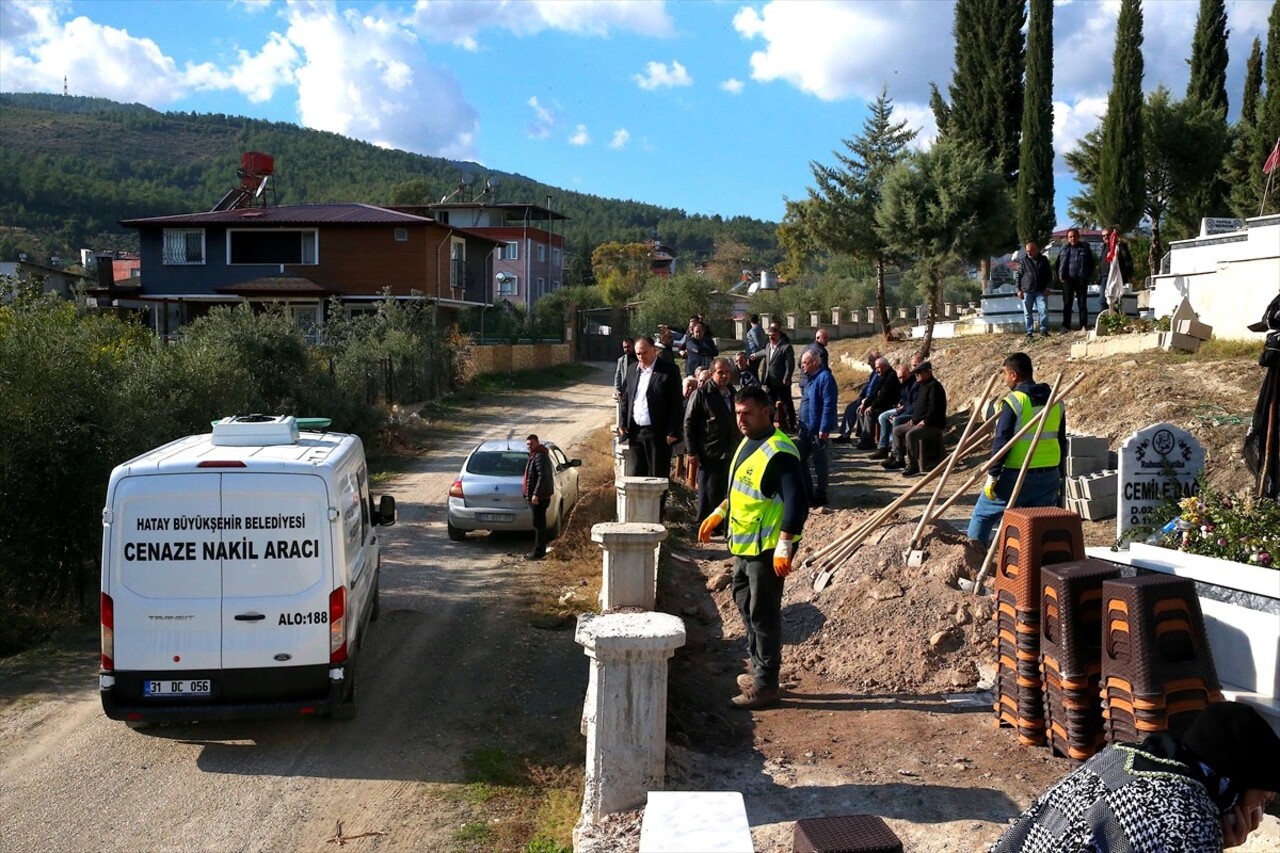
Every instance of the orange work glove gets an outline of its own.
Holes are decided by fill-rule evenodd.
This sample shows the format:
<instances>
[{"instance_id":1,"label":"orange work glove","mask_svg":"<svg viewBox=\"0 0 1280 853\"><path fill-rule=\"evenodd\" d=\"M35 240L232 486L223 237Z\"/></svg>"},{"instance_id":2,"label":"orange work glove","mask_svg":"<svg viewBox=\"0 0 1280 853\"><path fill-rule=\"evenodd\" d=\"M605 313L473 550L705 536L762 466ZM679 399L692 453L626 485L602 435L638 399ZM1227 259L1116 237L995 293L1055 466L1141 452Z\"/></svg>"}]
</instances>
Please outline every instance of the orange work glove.
<instances>
[{"instance_id":1,"label":"orange work glove","mask_svg":"<svg viewBox=\"0 0 1280 853\"><path fill-rule=\"evenodd\" d=\"M709 543L715 530L724 522L728 508L726 500L720 504L700 525L698 533L698 542L705 544Z\"/></svg>"},{"instance_id":2,"label":"orange work glove","mask_svg":"<svg viewBox=\"0 0 1280 853\"><path fill-rule=\"evenodd\" d=\"M786 578L792 569L793 549L793 540L780 540L775 548L773 567L776 575L780 578Z\"/></svg>"}]
</instances>

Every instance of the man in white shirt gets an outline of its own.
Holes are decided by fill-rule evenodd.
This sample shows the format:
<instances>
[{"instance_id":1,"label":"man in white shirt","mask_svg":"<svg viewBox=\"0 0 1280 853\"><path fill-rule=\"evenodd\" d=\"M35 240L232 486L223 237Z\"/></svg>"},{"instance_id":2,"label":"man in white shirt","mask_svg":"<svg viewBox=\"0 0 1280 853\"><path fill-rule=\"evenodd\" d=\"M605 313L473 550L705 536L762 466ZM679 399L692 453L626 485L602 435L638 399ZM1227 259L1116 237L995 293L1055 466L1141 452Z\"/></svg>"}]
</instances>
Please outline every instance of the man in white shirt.
<instances>
[{"instance_id":1,"label":"man in white shirt","mask_svg":"<svg viewBox=\"0 0 1280 853\"><path fill-rule=\"evenodd\" d=\"M672 446L680 440L683 411L680 374L674 365L658 357L658 352L651 338L641 335L635 339L634 346L637 362L628 369L618 430L619 435L628 440L631 448L627 476L669 477Z\"/></svg>"}]
</instances>

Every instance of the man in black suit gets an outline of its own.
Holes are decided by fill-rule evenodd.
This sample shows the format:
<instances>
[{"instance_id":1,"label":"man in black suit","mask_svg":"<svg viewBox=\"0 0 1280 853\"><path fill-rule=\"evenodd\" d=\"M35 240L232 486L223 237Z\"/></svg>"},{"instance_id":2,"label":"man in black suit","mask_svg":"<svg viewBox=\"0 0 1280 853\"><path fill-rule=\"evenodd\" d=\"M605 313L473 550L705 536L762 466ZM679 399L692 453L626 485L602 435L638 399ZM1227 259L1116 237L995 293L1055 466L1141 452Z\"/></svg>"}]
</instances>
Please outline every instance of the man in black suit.
<instances>
[{"instance_id":1,"label":"man in black suit","mask_svg":"<svg viewBox=\"0 0 1280 853\"><path fill-rule=\"evenodd\" d=\"M637 362L628 368L626 382L620 407L619 435L630 442L627 475L669 478L672 446L679 441L683 416L682 378L674 364L659 358L653 340L647 336L638 336L633 343Z\"/></svg>"}]
</instances>

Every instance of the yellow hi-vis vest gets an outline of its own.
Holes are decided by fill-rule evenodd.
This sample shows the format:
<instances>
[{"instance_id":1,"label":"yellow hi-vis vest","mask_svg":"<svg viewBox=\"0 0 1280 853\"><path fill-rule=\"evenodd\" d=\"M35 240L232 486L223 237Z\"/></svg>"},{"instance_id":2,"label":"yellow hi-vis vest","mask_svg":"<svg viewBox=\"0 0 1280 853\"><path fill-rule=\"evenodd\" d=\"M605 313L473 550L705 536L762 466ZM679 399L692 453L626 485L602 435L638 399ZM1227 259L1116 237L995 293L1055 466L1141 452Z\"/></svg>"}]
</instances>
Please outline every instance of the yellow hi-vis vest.
<instances>
[{"instance_id":1,"label":"yellow hi-vis vest","mask_svg":"<svg viewBox=\"0 0 1280 853\"><path fill-rule=\"evenodd\" d=\"M1046 419L1037 445L1028 467L1030 469L1057 468L1061 460L1059 440L1063 411L1060 404L1055 404ZM1015 433L1032 421L1044 406L1034 406L1029 395L1020 391L1013 391L1003 400L1019 416ZM1020 468L1031 446L1035 433L1035 429L1031 429L1013 445L1003 462L1004 466Z\"/></svg>"},{"instance_id":2,"label":"yellow hi-vis vest","mask_svg":"<svg viewBox=\"0 0 1280 853\"><path fill-rule=\"evenodd\" d=\"M777 428L772 435L763 441L751 455L743 459L742 452L749 439L744 438L735 454L730 476L729 503L729 549L732 554L740 556L755 556L776 547L780 537L784 508L780 492L770 499L762 493L762 480L769 461L778 453L789 453L799 459L800 455L792 440Z\"/></svg>"}]
</instances>

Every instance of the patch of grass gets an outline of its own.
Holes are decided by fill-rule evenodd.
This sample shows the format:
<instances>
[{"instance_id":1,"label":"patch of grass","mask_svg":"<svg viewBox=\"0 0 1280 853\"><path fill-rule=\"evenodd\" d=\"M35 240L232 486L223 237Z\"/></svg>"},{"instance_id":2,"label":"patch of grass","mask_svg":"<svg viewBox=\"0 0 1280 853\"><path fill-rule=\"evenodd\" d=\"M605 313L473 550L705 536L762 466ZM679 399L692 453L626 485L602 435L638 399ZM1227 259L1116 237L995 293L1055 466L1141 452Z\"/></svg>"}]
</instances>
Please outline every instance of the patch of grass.
<instances>
[{"instance_id":1,"label":"patch of grass","mask_svg":"<svg viewBox=\"0 0 1280 853\"><path fill-rule=\"evenodd\" d=\"M455 842L466 844L481 844L489 842L492 838L493 832L489 824L481 821L471 821L463 825L454 836Z\"/></svg>"},{"instance_id":2,"label":"patch of grass","mask_svg":"<svg viewBox=\"0 0 1280 853\"><path fill-rule=\"evenodd\" d=\"M478 804L484 803L490 800L495 794L493 787L487 783L483 782L474 782L464 786L462 793L462 799L469 803Z\"/></svg>"},{"instance_id":3,"label":"patch of grass","mask_svg":"<svg viewBox=\"0 0 1280 853\"><path fill-rule=\"evenodd\" d=\"M1263 340L1234 340L1214 338L1203 343L1193 355L1196 361L1244 358L1257 359L1261 354L1264 344Z\"/></svg>"},{"instance_id":4,"label":"patch of grass","mask_svg":"<svg viewBox=\"0 0 1280 853\"><path fill-rule=\"evenodd\" d=\"M465 777L469 783L482 783L493 786L517 786L527 784L528 780L521 763L500 748L487 748L470 753L463 758L463 766Z\"/></svg>"}]
</instances>

